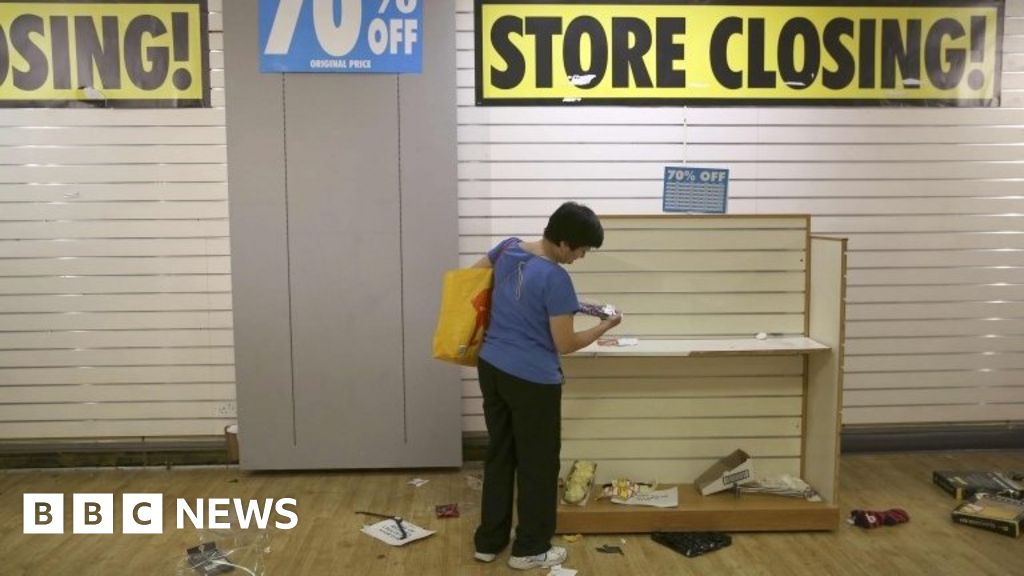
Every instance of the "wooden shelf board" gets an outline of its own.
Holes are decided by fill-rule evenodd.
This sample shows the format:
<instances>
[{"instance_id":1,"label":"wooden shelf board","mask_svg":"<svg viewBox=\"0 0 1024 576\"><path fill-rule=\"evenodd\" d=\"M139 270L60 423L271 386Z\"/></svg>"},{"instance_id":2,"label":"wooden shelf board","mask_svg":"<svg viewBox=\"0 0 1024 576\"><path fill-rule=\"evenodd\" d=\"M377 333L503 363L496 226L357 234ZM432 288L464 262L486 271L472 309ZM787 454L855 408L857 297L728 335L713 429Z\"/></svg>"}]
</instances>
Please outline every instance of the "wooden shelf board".
<instances>
[{"instance_id":1,"label":"wooden shelf board","mask_svg":"<svg viewBox=\"0 0 1024 576\"><path fill-rule=\"evenodd\" d=\"M618 505L592 495L585 506L558 505L556 532L561 534L584 533L647 533L657 531L791 531L836 530L839 525L839 508L834 502L809 502L802 499L775 495L743 494L738 497L729 492L702 497L691 484L679 485L679 507L670 509Z\"/></svg>"},{"instance_id":2,"label":"wooden shelf board","mask_svg":"<svg viewBox=\"0 0 1024 576\"><path fill-rule=\"evenodd\" d=\"M763 339L752 338L734 339L642 339L634 346L603 346L595 343L570 355L572 357L647 357L654 356L677 357L693 357L747 355L784 355L803 354L827 351L831 347L804 336L794 337L771 337Z\"/></svg>"}]
</instances>

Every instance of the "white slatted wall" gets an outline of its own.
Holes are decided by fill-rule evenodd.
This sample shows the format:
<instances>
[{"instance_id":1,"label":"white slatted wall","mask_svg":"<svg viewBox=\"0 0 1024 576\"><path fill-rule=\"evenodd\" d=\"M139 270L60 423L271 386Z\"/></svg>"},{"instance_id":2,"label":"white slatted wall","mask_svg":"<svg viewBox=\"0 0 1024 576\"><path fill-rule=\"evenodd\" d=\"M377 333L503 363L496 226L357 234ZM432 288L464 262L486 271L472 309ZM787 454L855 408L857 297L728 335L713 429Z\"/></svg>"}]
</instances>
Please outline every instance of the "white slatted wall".
<instances>
[{"instance_id":1,"label":"white slatted wall","mask_svg":"<svg viewBox=\"0 0 1024 576\"><path fill-rule=\"evenodd\" d=\"M221 0L209 0L210 26L212 109L153 110L103 109L0 109L0 439L184 436L222 434L223 425L234 420L235 404L224 111Z\"/></svg>"},{"instance_id":2,"label":"white slatted wall","mask_svg":"<svg viewBox=\"0 0 1024 576\"><path fill-rule=\"evenodd\" d=\"M660 213L662 167L681 163L730 169L730 213L809 213L814 232L850 238L844 424L1024 420L1024 0L1007 0L1003 50L1002 109L800 108L474 107L473 0L457 3L458 137L461 261L470 264L494 241L507 236L538 237L551 211L567 198L585 202L602 214ZM464 430L484 431L479 393L473 371L464 370Z\"/></svg>"}]
</instances>

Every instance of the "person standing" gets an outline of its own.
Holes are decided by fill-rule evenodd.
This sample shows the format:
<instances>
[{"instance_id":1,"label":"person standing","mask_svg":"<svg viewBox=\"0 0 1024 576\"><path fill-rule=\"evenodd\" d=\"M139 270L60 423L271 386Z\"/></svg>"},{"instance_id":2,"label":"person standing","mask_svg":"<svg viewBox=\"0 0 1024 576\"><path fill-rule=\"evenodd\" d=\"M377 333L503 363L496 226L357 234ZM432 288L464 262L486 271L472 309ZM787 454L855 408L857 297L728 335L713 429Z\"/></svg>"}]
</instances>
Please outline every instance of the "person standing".
<instances>
[{"instance_id":1,"label":"person standing","mask_svg":"<svg viewBox=\"0 0 1024 576\"><path fill-rule=\"evenodd\" d=\"M521 570L558 565L566 559L566 549L551 545L556 520L560 443L562 375L559 356L584 348L621 322L621 315L610 316L588 330L575 331L573 317L580 307L570 276L563 267L585 257L588 250L601 247L605 235L599 219L589 207L566 201L550 217L542 238L530 242L511 237L495 246L473 266L495 268L490 322L479 357L478 373L489 440L485 460L481 520L474 537L476 560L491 562L509 543L512 524L514 492L518 487L518 523L508 565Z\"/></svg>"}]
</instances>

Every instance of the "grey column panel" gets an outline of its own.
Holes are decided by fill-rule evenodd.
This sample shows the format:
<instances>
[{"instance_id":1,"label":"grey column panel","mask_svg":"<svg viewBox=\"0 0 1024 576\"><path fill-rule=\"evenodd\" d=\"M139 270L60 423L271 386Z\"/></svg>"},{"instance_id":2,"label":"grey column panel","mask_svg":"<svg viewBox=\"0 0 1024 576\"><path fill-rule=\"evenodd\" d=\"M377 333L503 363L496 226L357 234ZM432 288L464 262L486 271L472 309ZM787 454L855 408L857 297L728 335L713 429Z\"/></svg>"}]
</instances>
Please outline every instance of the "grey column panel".
<instances>
[{"instance_id":1,"label":"grey column panel","mask_svg":"<svg viewBox=\"0 0 1024 576\"><path fill-rule=\"evenodd\" d=\"M257 14L247 3L227 2L223 18L225 48L226 90L231 97L226 108L229 199L232 263L232 304L234 312L234 341L236 356L237 409L240 423L239 446L242 461L260 463L276 454L291 453L295 442L292 390L292 374L285 182L286 169L283 130L283 79L281 75L262 75L258 73ZM277 410L266 410L267 405L278 406Z\"/></svg>"},{"instance_id":2,"label":"grey column panel","mask_svg":"<svg viewBox=\"0 0 1024 576\"><path fill-rule=\"evenodd\" d=\"M455 153L454 1L424 2L424 74L410 76L345 74L261 74L258 70L257 13L253 6L226 1L224 18L235 320L241 455L243 467L253 469L352 468L459 465L461 461L461 388L457 371L429 358L442 271L458 264Z\"/></svg>"},{"instance_id":3,"label":"grey column panel","mask_svg":"<svg viewBox=\"0 0 1024 576\"><path fill-rule=\"evenodd\" d=\"M288 158L289 218L295 372L297 425L305 456L318 466L342 465L350 461L366 467L383 466L402 440L401 312L399 212L396 78L392 77L322 74L288 75L286 99ZM311 439L321 433L329 435L322 443Z\"/></svg>"},{"instance_id":4,"label":"grey column panel","mask_svg":"<svg viewBox=\"0 0 1024 576\"><path fill-rule=\"evenodd\" d=\"M461 464L461 443L445 442L452 422L458 422L461 437L461 391L458 369L431 359L431 343L442 281L437 271L458 266L458 225L456 147L456 98L454 0L430 0L424 19L424 74L400 76L402 219L404 289L405 371L408 438L412 446L422 450L420 464L427 465L427 459L438 458L456 465ZM458 389L458 403L451 403L451 383ZM432 238L429 243L417 239Z\"/></svg>"}]
</instances>

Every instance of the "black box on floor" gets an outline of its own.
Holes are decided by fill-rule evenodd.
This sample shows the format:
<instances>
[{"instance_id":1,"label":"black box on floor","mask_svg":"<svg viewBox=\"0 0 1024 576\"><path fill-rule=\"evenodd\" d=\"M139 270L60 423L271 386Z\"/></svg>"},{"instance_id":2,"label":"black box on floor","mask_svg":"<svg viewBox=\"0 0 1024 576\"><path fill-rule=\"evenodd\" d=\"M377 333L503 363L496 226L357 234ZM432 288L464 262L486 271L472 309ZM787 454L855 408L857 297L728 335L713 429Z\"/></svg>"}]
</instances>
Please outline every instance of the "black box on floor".
<instances>
[{"instance_id":1,"label":"black box on floor","mask_svg":"<svg viewBox=\"0 0 1024 576\"><path fill-rule=\"evenodd\" d=\"M984 494L972 500L962 503L955 508L952 513L953 521L959 523L987 530L1015 538L1020 536L1024 525L1024 501L1008 498Z\"/></svg>"},{"instance_id":2,"label":"black box on floor","mask_svg":"<svg viewBox=\"0 0 1024 576\"><path fill-rule=\"evenodd\" d=\"M731 536L716 532L655 532L651 534L651 539L682 554L687 557L694 557L726 547L730 546L732 542Z\"/></svg>"},{"instance_id":3,"label":"black box on floor","mask_svg":"<svg viewBox=\"0 0 1024 576\"><path fill-rule=\"evenodd\" d=\"M937 470L933 472L932 478L934 483L958 500L966 500L979 493L985 493L1019 499L1024 497L1024 483L1020 480L1024 475L1018 472L972 471Z\"/></svg>"}]
</instances>

